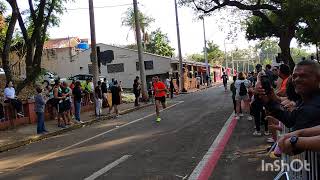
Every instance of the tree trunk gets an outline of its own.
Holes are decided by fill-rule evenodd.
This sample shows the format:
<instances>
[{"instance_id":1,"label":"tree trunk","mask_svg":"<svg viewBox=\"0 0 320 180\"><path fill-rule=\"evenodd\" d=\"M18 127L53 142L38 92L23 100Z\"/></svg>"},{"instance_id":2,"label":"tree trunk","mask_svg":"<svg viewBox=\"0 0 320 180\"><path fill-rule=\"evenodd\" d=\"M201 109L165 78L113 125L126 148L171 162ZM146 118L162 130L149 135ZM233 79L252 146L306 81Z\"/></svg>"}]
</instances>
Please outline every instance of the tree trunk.
<instances>
[{"instance_id":1,"label":"tree trunk","mask_svg":"<svg viewBox=\"0 0 320 180\"><path fill-rule=\"evenodd\" d=\"M292 40L294 36L294 28L290 28L289 30L282 33L281 33L280 37L279 46L281 50L281 55L283 62L289 66L292 72L293 68L294 70L295 64L295 63L291 55L291 51L290 46Z\"/></svg>"},{"instance_id":2,"label":"tree trunk","mask_svg":"<svg viewBox=\"0 0 320 180\"><path fill-rule=\"evenodd\" d=\"M7 82L8 81L12 81L12 72L10 66L9 58L10 50L11 45L14 31L17 20L17 13L14 11L12 11L12 15L9 24L6 34L5 40L2 53L2 60L3 68L5 72Z\"/></svg>"}]
</instances>

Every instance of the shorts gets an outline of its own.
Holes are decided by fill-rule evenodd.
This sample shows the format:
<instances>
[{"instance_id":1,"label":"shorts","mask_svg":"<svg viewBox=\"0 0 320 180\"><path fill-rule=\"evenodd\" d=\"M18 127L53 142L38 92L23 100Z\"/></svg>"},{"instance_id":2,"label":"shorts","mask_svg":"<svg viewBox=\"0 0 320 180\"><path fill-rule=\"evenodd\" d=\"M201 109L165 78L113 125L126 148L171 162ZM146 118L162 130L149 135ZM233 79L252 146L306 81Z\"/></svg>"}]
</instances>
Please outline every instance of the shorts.
<instances>
[{"instance_id":1,"label":"shorts","mask_svg":"<svg viewBox=\"0 0 320 180\"><path fill-rule=\"evenodd\" d=\"M238 101L248 101L249 100L249 96L247 95L244 96L236 95L235 100Z\"/></svg>"},{"instance_id":2,"label":"shorts","mask_svg":"<svg viewBox=\"0 0 320 180\"><path fill-rule=\"evenodd\" d=\"M164 96L160 97L155 97L156 102L157 100L161 102L161 103L165 103L166 101L166 97Z\"/></svg>"}]
</instances>

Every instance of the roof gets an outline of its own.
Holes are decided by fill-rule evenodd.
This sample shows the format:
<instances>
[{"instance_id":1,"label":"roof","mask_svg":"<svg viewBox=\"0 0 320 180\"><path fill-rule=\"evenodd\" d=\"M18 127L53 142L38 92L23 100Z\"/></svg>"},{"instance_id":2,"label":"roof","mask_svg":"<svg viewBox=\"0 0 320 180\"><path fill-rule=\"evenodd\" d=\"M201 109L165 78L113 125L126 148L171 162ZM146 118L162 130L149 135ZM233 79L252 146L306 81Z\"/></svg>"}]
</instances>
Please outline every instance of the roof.
<instances>
[{"instance_id":1,"label":"roof","mask_svg":"<svg viewBox=\"0 0 320 180\"><path fill-rule=\"evenodd\" d=\"M66 37L68 38L63 38L51 39L45 42L44 45L44 49L55 49L62 48L75 47L82 41L77 37Z\"/></svg>"}]
</instances>

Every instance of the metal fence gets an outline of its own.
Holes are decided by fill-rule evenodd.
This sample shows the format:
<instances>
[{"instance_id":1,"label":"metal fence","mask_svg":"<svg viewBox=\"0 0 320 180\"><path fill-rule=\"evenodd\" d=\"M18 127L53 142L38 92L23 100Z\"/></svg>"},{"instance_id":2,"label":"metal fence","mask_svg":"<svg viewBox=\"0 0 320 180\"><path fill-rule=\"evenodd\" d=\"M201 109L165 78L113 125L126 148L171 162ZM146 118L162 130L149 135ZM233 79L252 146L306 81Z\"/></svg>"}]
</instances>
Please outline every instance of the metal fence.
<instances>
[{"instance_id":1,"label":"metal fence","mask_svg":"<svg viewBox=\"0 0 320 180\"><path fill-rule=\"evenodd\" d=\"M300 154L293 156L291 156L283 154L281 158L283 164L287 164L290 165L290 168L282 168L282 169L279 173L274 179L275 180L284 180L282 179L291 180L318 180L320 176L319 177L320 171L320 153L317 152L307 151ZM283 127L283 132L282 130L281 134L288 133L289 129L285 127Z\"/></svg>"}]
</instances>

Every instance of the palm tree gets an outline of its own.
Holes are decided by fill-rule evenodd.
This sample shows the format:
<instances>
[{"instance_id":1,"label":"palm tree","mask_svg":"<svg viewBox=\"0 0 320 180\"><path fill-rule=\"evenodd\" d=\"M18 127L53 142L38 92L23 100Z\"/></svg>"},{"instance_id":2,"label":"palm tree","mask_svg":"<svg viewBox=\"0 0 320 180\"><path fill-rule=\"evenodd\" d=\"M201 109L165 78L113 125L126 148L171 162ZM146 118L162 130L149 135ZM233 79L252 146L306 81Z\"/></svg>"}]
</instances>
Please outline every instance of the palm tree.
<instances>
[{"instance_id":1,"label":"palm tree","mask_svg":"<svg viewBox=\"0 0 320 180\"><path fill-rule=\"evenodd\" d=\"M144 44L144 48L145 46L145 45L148 41L148 34L146 30L149 28L151 23L155 21L154 18L148 16L144 14L140 11L139 12L139 21L141 29L142 36ZM134 12L133 8L128 8L126 12L125 12L123 17L122 18L122 25L125 26L130 27L130 30L134 32L135 32L135 21ZM135 38L136 40L136 36L135 34Z\"/></svg>"}]
</instances>

